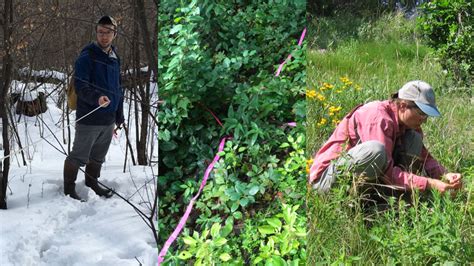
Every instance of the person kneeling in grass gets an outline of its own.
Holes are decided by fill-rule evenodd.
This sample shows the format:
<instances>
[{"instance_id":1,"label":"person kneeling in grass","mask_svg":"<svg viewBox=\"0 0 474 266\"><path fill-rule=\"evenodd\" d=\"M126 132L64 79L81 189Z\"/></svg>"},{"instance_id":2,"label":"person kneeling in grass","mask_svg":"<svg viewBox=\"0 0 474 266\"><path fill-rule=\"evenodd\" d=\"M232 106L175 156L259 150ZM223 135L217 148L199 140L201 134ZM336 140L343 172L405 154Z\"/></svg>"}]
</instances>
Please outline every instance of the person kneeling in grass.
<instances>
[{"instance_id":1,"label":"person kneeling in grass","mask_svg":"<svg viewBox=\"0 0 474 266\"><path fill-rule=\"evenodd\" d=\"M316 191L321 194L327 193L335 182L337 177L343 173L342 167L346 169L351 173L363 177L364 183L369 184L379 183L399 191L408 191L412 189L427 190L437 190L442 193L448 190L456 190L462 188L461 173L450 173L438 162L431 156L423 144L421 125L427 120L428 116L439 117L440 113L435 102L435 97L432 87L426 82L417 80L406 83L390 100L380 101L374 101L357 107L344 117L330 137L316 154L310 169L309 182Z\"/></svg>"}]
</instances>

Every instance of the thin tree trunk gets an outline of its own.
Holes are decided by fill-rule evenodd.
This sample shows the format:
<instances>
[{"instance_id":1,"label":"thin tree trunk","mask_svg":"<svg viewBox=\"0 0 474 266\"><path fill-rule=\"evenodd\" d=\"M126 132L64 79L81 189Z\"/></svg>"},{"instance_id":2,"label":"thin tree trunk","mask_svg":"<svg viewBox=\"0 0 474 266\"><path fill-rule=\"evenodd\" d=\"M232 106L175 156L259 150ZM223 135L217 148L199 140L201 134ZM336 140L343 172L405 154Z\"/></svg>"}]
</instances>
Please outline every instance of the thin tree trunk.
<instances>
[{"instance_id":1,"label":"thin tree trunk","mask_svg":"<svg viewBox=\"0 0 474 266\"><path fill-rule=\"evenodd\" d=\"M129 125L131 116L131 111L132 101L130 96L128 115L127 118L127 122L124 128L126 139L126 152L124 166L124 174L126 169L127 151L130 150L130 154L132 161L133 165L136 165L136 163L133 151L129 138L129 133L128 128L127 126Z\"/></svg>"},{"instance_id":2,"label":"thin tree trunk","mask_svg":"<svg viewBox=\"0 0 474 266\"><path fill-rule=\"evenodd\" d=\"M133 87L133 90L135 90L134 97L134 102L133 100L134 105L135 121L135 139L137 150L137 161L138 159L138 155L139 151L138 150L139 142L139 138L140 130L138 116L139 118L138 103L138 96L136 90L138 89L135 87Z\"/></svg>"},{"instance_id":3,"label":"thin tree trunk","mask_svg":"<svg viewBox=\"0 0 474 266\"><path fill-rule=\"evenodd\" d=\"M18 130L13 121L14 121L13 114L12 116L11 112L7 106L6 109L6 110L8 113L10 121L12 121L12 126L11 126L18 142L18 148L20 149L22 157L23 163L24 166L28 165L27 164L25 157L24 150L23 152L23 147L21 141L18 131Z\"/></svg>"},{"instance_id":4,"label":"thin tree trunk","mask_svg":"<svg viewBox=\"0 0 474 266\"><path fill-rule=\"evenodd\" d=\"M13 66L11 51L13 49L11 41L12 29L11 25L13 21L13 0L4 0L3 23L3 35L4 37L3 46L5 53L3 57L2 75L0 78L0 116L2 120L2 133L4 156L10 156L10 151L8 130L9 126L9 121L6 109L8 103L6 98L11 82ZM7 209L6 194L8 183L8 177L10 165L10 158L8 157L3 160L3 170L0 176L0 209Z\"/></svg>"},{"instance_id":5,"label":"thin tree trunk","mask_svg":"<svg viewBox=\"0 0 474 266\"><path fill-rule=\"evenodd\" d=\"M139 85L139 89L141 96L142 101L141 102L141 114L142 112L141 119L141 128L140 137L137 149L137 158L139 165L147 165L147 144L148 126L149 122L147 114L149 113L149 83L148 81L145 88L142 87L141 82Z\"/></svg>"},{"instance_id":6,"label":"thin tree trunk","mask_svg":"<svg viewBox=\"0 0 474 266\"><path fill-rule=\"evenodd\" d=\"M143 41L145 47L145 51L147 56L148 64L151 69L155 75L155 77L158 72L158 68L157 57L155 54L155 52L153 49L147 23L147 19L145 11L144 2L143 0L136 0L136 5L134 5L135 8L138 15L138 21L140 25Z\"/></svg>"},{"instance_id":7,"label":"thin tree trunk","mask_svg":"<svg viewBox=\"0 0 474 266\"><path fill-rule=\"evenodd\" d=\"M149 69L149 73L147 81L144 89L139 81L140 95L142 100L141 105L142 110L141 128L141 132L137 149L137 157L139 165L146 165L148 160L147 159L147 143L148 125L149 123L147 114L149 113L150 105L149 107L150 95L150 85L149 83L150 69L155 76L158 72L158 67L157 58L153 49L149 31L147 23L147 19L143 0L137 0L134 6L136 13L136 17L140 26L141 33L147 58Z\"/></svg>"}]
</instances>

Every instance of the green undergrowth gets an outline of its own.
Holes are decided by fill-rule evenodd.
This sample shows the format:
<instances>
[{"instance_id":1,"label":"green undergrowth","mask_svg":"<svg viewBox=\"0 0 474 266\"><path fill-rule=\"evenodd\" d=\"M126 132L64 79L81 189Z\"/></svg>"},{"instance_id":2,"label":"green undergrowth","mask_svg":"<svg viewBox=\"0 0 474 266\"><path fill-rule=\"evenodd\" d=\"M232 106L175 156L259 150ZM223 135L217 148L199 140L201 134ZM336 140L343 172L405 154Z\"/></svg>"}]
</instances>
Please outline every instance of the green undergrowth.
<instances>
[{"instance_id":1,"label":"green undergrowth","mask_svg":"<svg viewBox=\"0 0 474 266\"><path fill-rule=\"evenodd\" d=\"M306 185L305 129L306 103L304 94L305 86L305 44L301 47L297 46L298 39L304 27L304 15L305 1L284 1L268 3L247 1L162 1L160 5L159 60L159 74L160 97L165 101L158 115L160 125L159 221L159 246L163 245L178 223L188 204L198 191L206 168L214 157L221 137L228 137L220 159L211 172L206 185L196 202L184 229L165 257L164 265L300 265L306 262L306 226L305 205ZM279 77L274 77L278 64L292 52L292 58L285 66ZM214 114L222 123L222 127L213 119Z\"/></svg>"},{"instance_id":2,"label":"green undergrowth","mask_svg":"<svg viewBox=\"0 0 474 266\"><path fill-rule=\"evenodd\" d=\"M339 119L358 104L370 101L388 99L391 93L395 92L407 81L419 79L427 81L434 87L442 117L428 120L423 127L425 135L425 145L434 157L452 172L462 172L465 184L463 190L455 196L416 192L406 200L388 199L389 205L382 209L362 209L361 196L350 195L350 177L342 178L341 184L328 195L320 196L310 190L307 201L308 231L307 247L308 265L323 264L389 265L468 264L474 260L473 202L472 195L474 177L473 158L473 100L471 92L446 85L446 76L432 50L423 44L416 31L413 23L399 16L385 15L380 20L355 24L352 32L359 33L340 42L336 46L323 51L317 48L308 51L307 62L307 157L311 158L324 141L329 137ZM340 22L339 18L333 18L331 26L337 33L339 22L343 31L347 33L346 22Z\"/></svg>"}]
</instances>

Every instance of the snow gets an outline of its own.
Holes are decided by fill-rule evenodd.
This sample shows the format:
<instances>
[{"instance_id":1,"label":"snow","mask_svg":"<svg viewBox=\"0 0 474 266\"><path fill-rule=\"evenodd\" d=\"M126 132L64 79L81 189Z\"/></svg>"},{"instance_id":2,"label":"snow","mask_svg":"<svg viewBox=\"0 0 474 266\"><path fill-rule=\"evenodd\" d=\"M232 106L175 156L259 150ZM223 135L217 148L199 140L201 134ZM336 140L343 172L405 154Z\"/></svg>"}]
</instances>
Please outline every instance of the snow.
<instances>
[{"instance_id":1,"label":"snow","mask_svg":"<svg viewBox=\"0 0 474 266\"><path fill-rule=\"evenodd\" d=\"M67 146L54 140L53 133L62 141L61 117L62 112L49 97L48 102L48 111L41 117L53 132L49 132L36 117L22 116L17 128L24 146L30 145L24 150L28 166L23 166L21 154L12 155L7 202L8 210L0 210L0 266L17 265L136 265L157 265L157 250L152 231L127 202L114 195L111 199L100 198L84 184L84 175L80 170L76 184L76 190L81 197L85 198L87 202L80 202L64 195L63 190L62 169L65 156L41 138L40 129L46 139L62 151L61 145L67 151ZM131 160L127 160L127 171L123 174L123 166L125 154L125 136L123 130L118 137L113 140L104 164L99 181L113 188L147 214L151 213L144 202L152 195L153 185L144 186L144 184L153 184L153 169L147 166L131 166ZM55 84L44 84L42 89L51 91ZM13 143L12 150L19 150L18 145Z\"/></svg>"},{"instance_id":2,"label":"snow","mask_svg":"<svg viewBox=\"0 0 474 266\"><path fill-rule=\"evenodd\" d=\"M25 83L21 83L17 81L12 82L14 90L12 90L13 93L17 93L21 95L21 100L24 101L32 101L38 98L38 93L40 92L44 92L44 90L40 88L43 86L41 86L36 89L35 90L36 84L31 82L25 85Z\"/></svg>"},{"instance_id":3,"label":"snow","mask_svg":"<svg viewBox=\"0 0 474 266\"><path fill-rule=\"evenodd\" d=\"M129 69L128 69L124 72L127 74L133 74L135 73L135 69L133 68ZM145 66L140 68L140 72L141 72L145 73L148 72L148 66Z\"/></svg>"},{"instance_id":4,"label":"snow","mask_svg":"<svg viewBox=\"0 0 474 266\"><path fill-rule=\"evenodd\" d=\"M56 71L50 70L31 70L31 75L31 76L35 77L50 78L56 79L64 82L67 78L67 75L64 73ZM29 67L25 67L20 69L19 70L18 72L23 75L28 75L30 71Z\"/></svg>"}]
</instances>

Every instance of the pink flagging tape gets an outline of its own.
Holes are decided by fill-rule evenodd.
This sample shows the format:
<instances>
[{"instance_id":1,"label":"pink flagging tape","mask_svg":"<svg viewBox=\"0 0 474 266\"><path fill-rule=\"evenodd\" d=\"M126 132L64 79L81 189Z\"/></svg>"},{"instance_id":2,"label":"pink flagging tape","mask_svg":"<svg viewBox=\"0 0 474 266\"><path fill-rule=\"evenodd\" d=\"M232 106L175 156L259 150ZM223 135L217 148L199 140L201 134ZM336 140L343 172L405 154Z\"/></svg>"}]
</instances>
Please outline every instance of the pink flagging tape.
<instances>
[{"instance_id":1,"label":"pink flagging tape","mask_svg":"<svg viewBox=\"0 0 474 266\"><path fill-rule=\"evenodd\" d=\"M302 46L301 45L304 39L306 33L306 29L305 27L300 37L298 44L298 46Z\"/></svg>"},{"instance_id":2,"label":"pink flagging tape","mask_svg":"<svg viewBox=\"0 0 474 266\"><path fill-rule=\"evenodd\" d=\"M203 105L205 109L209 112L210 112L210 113L214 118L218 124L222 127L223 127L223 125L221 121L219 119L210 109Z\"/></svg>"},{"instance_id":3,"label":"pink flagging tape","mask_svg":"<svg viewBox=\"0 0 474 266\"><path fill-rule=\"evenodd\" d=\"M278 77L284 65L285 64L290 60L291 60L292 57L291 52L286 59L281 63L276 72L275 76ZM302 46L301 45L304 39L306 33L306 29L305 27L300 37L298 44L298 46Z\"/></svg>"},{"instance_id":4,"label":"pink flagging tape","mask_svg":"<svg viewBox=\"0 0 474 266\"><path fill-rule=\"evenodd\" d=\"M215 164L220 158L219 152L223 151L224 147L227 137L223 137L219 145L218 151L216 155L211 163L206 170L199 189L195 196L191 200L188 205L184 214L181 218L177 226L173 232L165 243L160 252L158 258L158 266L164 261L164 258L168 250L171 245L177 238L184 227L193 207L194 204L207 182L208 177L213 169Z\"/></svg>"}]
</instances>

